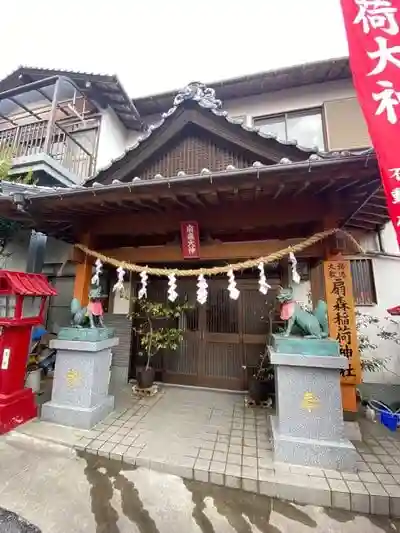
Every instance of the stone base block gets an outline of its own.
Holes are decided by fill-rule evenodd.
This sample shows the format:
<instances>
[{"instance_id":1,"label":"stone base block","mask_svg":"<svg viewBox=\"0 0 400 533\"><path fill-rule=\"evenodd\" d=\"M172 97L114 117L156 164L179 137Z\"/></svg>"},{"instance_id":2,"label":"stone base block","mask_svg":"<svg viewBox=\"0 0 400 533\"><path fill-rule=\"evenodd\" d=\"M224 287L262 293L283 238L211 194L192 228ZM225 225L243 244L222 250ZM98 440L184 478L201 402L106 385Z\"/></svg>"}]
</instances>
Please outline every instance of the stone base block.
<instances>
[{"instance_id":1,"label":"stone base block","mask_svg":"<svg viewBox=\"0 0 400 533\"><path fill-rule=\"evenodd\" d=\"M114 396L108 396L103 399L101 403L93 407L88 408L71 405L61 405L51 401L46 403L42 406L41 419L46 421L55 423L66 426L70 426L82 429L90 429L102 420L114 410Z\"/></svg>"},{"instance_id":2,"label":"stone base block","mask_svg":"<svg viewBox=\"0 0 400 533\"><path fill-rule=\"evenodd\" d=\"M274 457L275 461L294 464L309 467L316 467L325 469L354 471L357 459L357 453L355 448L351 442L346 439L341 441L321 440L307 438L295 437L280 433L277 417L271 417L271 423L273 435L274 449Z\"/></svg>"},{"instance_id":3,"label":"stone base block","mask_svg":"<svg viewBox=\"0 0 400 533\"><path fill-rule=\"evenodd\" d=\"M118 387L125 386L128 384L128 380L129 370L128 366L124 367L121 367L112 365L111 368L111 377L110 382L112 387Z\"/></svg>"}]
</instances>

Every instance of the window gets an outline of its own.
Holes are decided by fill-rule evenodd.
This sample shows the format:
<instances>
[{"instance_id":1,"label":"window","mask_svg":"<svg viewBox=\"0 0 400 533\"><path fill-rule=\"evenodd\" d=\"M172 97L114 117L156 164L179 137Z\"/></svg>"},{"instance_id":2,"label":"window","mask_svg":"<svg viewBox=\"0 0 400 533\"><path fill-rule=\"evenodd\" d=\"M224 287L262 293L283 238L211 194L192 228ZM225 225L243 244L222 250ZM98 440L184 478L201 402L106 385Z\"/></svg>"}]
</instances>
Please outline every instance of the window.
<instances>
[{"instance_id":1,"label":"window","mask_svg":"<svg viewBox=\"0 0 400 533\"><path fill-rule=\"evenodd\" d=\"M377 303L375 285L373 275L372 263L370 259L356 259L351 261L351 269L353 285L353 290L355 305L363 306L364 305L369 306Z\"/></svg>"},{"instance_id":2,"label":"window","mask_svg":"<svg viewBox=\"0 0 400 533\"><path fill-rule=\"evenodd\" d=\"M324 134L322 116L321 110L310 110L308 111L297 111L269 117L255 117L253 121L254 125L260 127L262 132L275 134L280 140L296 140L299 145L308 148L316 147L321 151L325 150Z\"/></svg>"}]
</instances>

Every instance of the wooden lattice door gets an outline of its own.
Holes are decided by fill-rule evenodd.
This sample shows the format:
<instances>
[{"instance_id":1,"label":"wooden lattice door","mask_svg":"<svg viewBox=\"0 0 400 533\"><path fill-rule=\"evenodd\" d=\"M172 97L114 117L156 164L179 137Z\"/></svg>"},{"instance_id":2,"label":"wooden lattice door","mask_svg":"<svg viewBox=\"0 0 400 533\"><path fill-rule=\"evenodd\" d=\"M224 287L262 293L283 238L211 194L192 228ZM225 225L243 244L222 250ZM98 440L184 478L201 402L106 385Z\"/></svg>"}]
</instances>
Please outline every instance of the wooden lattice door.
<instances>
[{"instance_id":1,"label":"wooden lattice door","mask_svg":"<svg viewBox=\"0 0 400 533\"><path fill-rule=\"evenodd\" d=\"M260 353L264 350L269 330L267 316L269 303L273 303L279 280L269 277L268 280L272 287L266 297L259 292L257 279L237 279L237 285L240 291L239 300L232 300L229 296L226 279L209 279L207 303L201 305L196 302L196 294L197 288L195 279L179 280L179 296L187 299L191 306L178 320L173 320L169 324L183 329L183 341L176 351L163 350L153 359L153 365L161 373L164 382L236 390L244 390L247 386L247 374L243 367L257 364ZM167 282L159 280L149 284L148 297L154 301L167 302ZM163 320L161 325L168 325Z\"/></svg>"},{"instance_id":2,"label":"wooden lattice door","mask_svg":"<svg viewBox=\"0 0 400 533\"><path fill-rule=\"evenodd\" d=\"M200 319L201 333L201 349L199 353L199 384L203 386L238 390L242 389L243 379L243 356L240 339L240 299L232 300L229 296L226 279L218 280L209 281L209 289L207 302L202 306Z\"/></svg>"}]
</instances>

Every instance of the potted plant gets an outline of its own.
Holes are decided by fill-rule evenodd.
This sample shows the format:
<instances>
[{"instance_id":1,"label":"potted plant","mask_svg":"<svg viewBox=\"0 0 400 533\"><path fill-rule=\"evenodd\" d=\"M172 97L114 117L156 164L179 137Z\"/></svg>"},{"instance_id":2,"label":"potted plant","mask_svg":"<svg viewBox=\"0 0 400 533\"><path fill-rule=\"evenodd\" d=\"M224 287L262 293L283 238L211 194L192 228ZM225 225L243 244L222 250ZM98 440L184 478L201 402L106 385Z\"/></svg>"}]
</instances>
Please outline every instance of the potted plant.
<instances>
[{"instance_id":1,"label":"potted plant","mask_svg":"<svg viewBox=\"0 0 400 533\"><path fill-rule=\"evenodd\" d=\"M259 360L255 366L242 366L247 372L248 391L250 398L257 404L271 399L273 400L275 396L275 378L273 365L270 364L270 354L268 348L269 340L272 334L273 315L275 314L275 304L269 304L267 307L267 321L264 316L260 318L263 322L267 322L268 326L268 333L266 333L266 344L264 352L260 354Z\"/></svg>"},{"instance_id":2,"label":"potted plant","mask_svg":"<svg viewBox=\"0 0 400 533\"><path fill-rule=\"evenodd\" d=\"M145 358L145 363L136 367L136 378L139 389L148 389L153 385L155 373L154 369L151 365L152 358L161 350L177 350L183 337L183 330L179 328L167 325L169 320L173 319L175 323L185 309L190 308L186 303L182 305L176 304L166 304L155 302L145 299L140 299L134 298L134 311L130 314L130 318L136 319L137 324L133 328L135 332L139 337L139 342L142 349L141 355Z\"/></svg>"},{"instance_id":3,"label":"potted plant","mask_svg":"<svg viewBox=\"0 0 400 533\"><path fill-rule=\"evenodd\" d=\"M266 401L270 398L273 399L275 395L275 379L273 366L270 363L269 351L267 345L263 354L261 352L257 366L253 367L247 367L248 373L248 390L250 398L257 404Z\"/></svg>"}]
</instances>

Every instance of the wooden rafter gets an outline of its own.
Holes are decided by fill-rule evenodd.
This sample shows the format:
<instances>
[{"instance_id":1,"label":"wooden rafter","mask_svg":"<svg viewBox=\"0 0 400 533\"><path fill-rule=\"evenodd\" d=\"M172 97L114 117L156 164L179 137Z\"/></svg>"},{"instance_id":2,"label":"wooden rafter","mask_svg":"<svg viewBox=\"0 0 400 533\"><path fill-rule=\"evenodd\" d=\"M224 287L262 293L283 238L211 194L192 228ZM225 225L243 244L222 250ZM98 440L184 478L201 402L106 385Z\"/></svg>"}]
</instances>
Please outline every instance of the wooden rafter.
<instances>
[{"instance_id":1,"label":"wooden rafter","mask_svg":"<svg viewBox=\"0 0 400 533\"><path fill-rule=\"evenodd\" d=\"M366 192L367 195L364 200L360 202L358 206L350 215L344 222L342 225L344 226L348 224L351 220L352 218L356 216L356 214L360 212L362 209L376 193L380 188L382 184L379 184L378 187L375 187L369 191Z\"/></svg>"}]
</instances>

